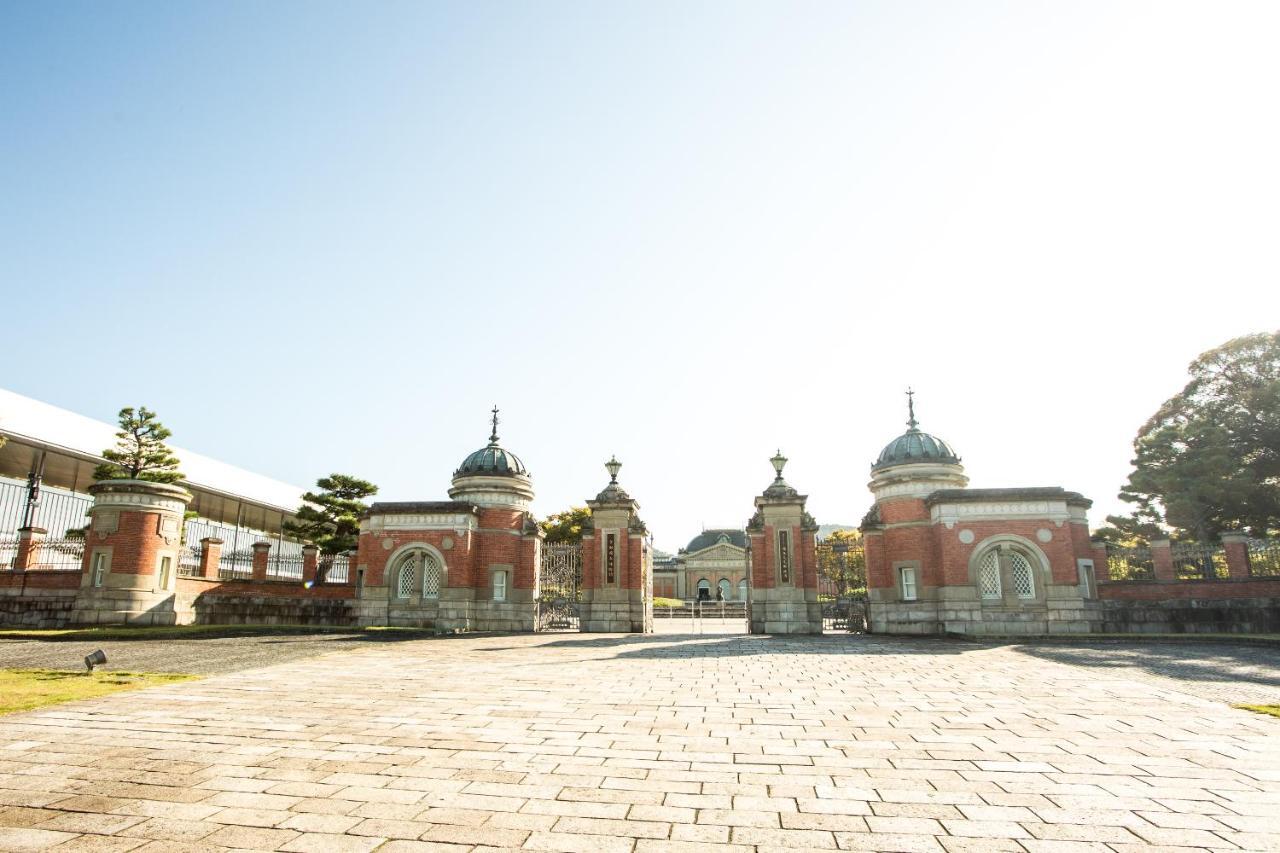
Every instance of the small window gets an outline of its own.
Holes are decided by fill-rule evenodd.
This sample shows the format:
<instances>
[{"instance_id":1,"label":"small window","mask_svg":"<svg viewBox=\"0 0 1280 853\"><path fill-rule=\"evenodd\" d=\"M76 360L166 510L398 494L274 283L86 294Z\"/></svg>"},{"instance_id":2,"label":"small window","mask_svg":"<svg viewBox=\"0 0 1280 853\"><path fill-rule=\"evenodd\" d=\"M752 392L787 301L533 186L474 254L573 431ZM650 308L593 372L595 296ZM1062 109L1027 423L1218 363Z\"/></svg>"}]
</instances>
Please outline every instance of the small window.
<instances>
[{"instance_id":1,"label":"small window","mask_svg":"<svg viewBox=\"0 0 1280 853\"><path fill-rule=\"evenodd\" d=\"M916 569L913 567L905 567L900 569L901 581L902 599L908 601L913 601L917 599Z\"/></svg>"},{"instance_id":2,"label":"small window","mask_svg":"<svg viewBox=\"0 0 1280 853\"><path fill-rule=\"evenodd\" d=\"M170 584L172 560L171 556L162 556L160 566L160 581L159 585L161 589L168 589Z\"/></svg>"},{"instance_id":3,"label":"small window","mask_svg":"<svg viewBox=\"0 0 1280 853\"><path fill-rule=\"evenodd\" d=\"M106 554L103 552L94 553L92 575L92 586L99 587L103 586L106 569Z\"/></svg>"},{"instance_id":4,"label":"small window","mask_svg":"<svg viewBox=\"0 0 1280 853\"><path fill-rule=\"evenodd\" d=\"M506 601L507 593L507 572L503 571L494 572L493 581L493 601Z\"/></svg>"}]
</instances>

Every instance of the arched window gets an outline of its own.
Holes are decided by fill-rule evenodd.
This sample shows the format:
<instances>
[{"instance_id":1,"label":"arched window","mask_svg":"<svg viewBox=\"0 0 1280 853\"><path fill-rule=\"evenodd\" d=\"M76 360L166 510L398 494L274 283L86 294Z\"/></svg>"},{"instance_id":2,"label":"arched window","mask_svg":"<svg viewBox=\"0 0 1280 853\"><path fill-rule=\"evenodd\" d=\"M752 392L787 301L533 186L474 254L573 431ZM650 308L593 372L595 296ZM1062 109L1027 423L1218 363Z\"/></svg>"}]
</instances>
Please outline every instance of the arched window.
<instances>
[{"instance_id":1,"label":"arched window","mask_svg":"<svg viewBox=\"0 0 1280 853\"><path fill-rule=\"evenodd\" d=\"M416 589L417 570L420 556L418 552L410 552L400 559L396 575L396 597L400 599L408 599Z\"/></svg>"},{"instance_id":2,"label":"arched window","mask_svg":"<svg viewBox=\"0 0 1280 853\"><path fill-rule=\"evenodd\" d=\"M420 590L424 599L438 599L442 581L443 569L438 557L428 551L415 549L410 551L400 558L393 573L395 598L408 599Z\"/></svg>"},{"instance_id":3,"label":"arched window","mask_svg":"<svg viewBox=\"0 0 1280 853\"><path fill-rule=\"evenodd\" d=\"M738 582L738 600L743 601L747 601L748 591L748 583L745 579Z\"/></svg>"},{"instance_id":4,"label":"arched window","mask_svg":"<svg viewBox=\"0 0 1280 853\"><path fill-rule=\"evenodd\" d=\"M727 579L722 578L718 582L718 588L721 600L730 600L732 597L732 587L730 583Z\"/></svg>"},{"instance_id":5,"label":"arched window","mask_svg":"<svg viewBox=\"0 0 1280 853\"><path fill-rule=\"evenodd\" d=\"M710 600L710 583L708 579L702 577L697 584L697 596L699 600Z\"/></svg>"},{"instance_id":6,"label":"arched window","mask_svg":"<svg viewBox=\"0 0 1280 853\"><path fill-rule=\"evenodd\" d=\"M983 553L977 564L977 581L980 597L987 600L1001 599L1003 593L1001 565L1002 560L1007 561L1011 584L1015 595L1020 599L1035 599L1034 573L1031 561L1025 554L1013 547L1003 547L994 547Z\"/></svg>"}]
</instances>

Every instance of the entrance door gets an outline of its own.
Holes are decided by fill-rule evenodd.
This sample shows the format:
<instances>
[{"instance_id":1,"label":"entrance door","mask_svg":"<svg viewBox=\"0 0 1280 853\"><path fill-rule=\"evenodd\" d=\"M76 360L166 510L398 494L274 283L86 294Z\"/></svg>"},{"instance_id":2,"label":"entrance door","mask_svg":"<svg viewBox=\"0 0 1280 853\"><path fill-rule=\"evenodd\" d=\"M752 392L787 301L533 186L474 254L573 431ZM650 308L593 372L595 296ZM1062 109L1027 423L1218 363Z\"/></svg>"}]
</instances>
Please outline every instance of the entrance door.
<instances>
[{"instance_id":1,"label":"entrance door","mask_svg":"<svg viewBox=\"0 0 1280 853\"><path fill-rule=\"evenodd\" d=\"M580 631L581 544L577 543L543 545L541 553L537 621L537 631Z\"/></svg>"}]
</instances>

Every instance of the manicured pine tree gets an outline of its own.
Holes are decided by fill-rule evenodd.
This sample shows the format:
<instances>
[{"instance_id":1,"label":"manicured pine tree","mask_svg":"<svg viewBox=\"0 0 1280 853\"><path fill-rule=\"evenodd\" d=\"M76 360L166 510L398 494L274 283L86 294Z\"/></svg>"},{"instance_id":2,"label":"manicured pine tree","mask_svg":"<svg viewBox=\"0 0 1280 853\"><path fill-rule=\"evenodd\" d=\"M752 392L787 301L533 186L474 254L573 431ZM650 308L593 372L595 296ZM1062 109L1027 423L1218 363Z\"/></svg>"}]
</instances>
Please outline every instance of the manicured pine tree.
<instances>
[{"instance_id":1,"label":"manicured pine tree","mask_svg":"<svg viewBox=\"0 0 1280 853\"><path fill-rule=\"evenodd\" d=\"M317 480L318 493L310 491L303 495L303 503L295 514L296 521L284 523L284 530L291 535L318 546L323 554L331 555L355 549L358 542L360 516L369 506L361 500L377 493L377 487L370 482L348 475L335 473Z\"/></svg>"},{"instance_id":2,"label":"manicured pine tree","mask_svg":"<svg viewBox=\"0 0 1280 853\"><path fill-rule=\"evenodd\" d=\"M177 483L185 477L179 470L180 461L165 443L172 432L156 419L155 413L142 406L136 410L131 407L121 409L118 416L120 431L116 433L118 441L115 447L103 451L102 456L108 461L97 466L94 473L95 480L128 479L162 483Z\"/></svg>"}]
</instances>

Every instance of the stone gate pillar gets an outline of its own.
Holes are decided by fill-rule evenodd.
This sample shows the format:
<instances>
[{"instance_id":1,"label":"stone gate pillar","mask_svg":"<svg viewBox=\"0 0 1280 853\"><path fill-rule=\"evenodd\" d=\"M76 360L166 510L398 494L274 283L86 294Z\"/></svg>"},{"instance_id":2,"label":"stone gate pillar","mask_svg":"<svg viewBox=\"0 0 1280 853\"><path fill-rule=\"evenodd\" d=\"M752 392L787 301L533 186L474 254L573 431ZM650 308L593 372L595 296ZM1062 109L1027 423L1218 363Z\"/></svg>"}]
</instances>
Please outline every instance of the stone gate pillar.
<instances>
[{"instance_id":1,"label":"stone gate pillar","mask_svg":"<svg viewBox=\"0 0 1280 853\"><path fill-rule=\"evenodd\" d=\"M788 460L780 452L770 460L776 471L776 479L755 501L756 511L747 528L751 544L750 628L752 633L769 634L822 634L822 614L818 594L816 547L817 524L805 510L806 498L784 481L782 471Z\"/></svg>"},{"instance_id":2,"label":"stone gate pillar","mask_svg":"<svg viewBox=\"0 0 1280 853\"><path fill-rule=\"evenodd\" d=\"M176 624L186 608L175 607L175 593L185 509L193 496L180 486L136 480L106 480L87 487L95 502L89 511L92 523L86 533L82 581L70 621L76 624Z\"/></svg>"},{"instance_id":3,"label":"stone gate pillar","mask_svg":"<svg viewBox=\"0 0 1280 853\"><path fill-rule=\"evenodd\" d=\"M582 549L582 599L580 607L580 629L589 632L652 633L652 577L646 527L638 514L639 506L617 483L617 474L621 464L614 457L606 465L612 480L595 499L586 502L592 511L590 530L584 530Z\"/></svg>"}]
</instances>

